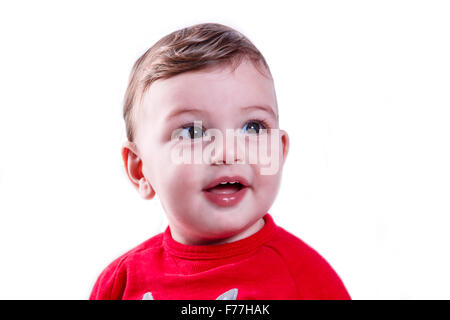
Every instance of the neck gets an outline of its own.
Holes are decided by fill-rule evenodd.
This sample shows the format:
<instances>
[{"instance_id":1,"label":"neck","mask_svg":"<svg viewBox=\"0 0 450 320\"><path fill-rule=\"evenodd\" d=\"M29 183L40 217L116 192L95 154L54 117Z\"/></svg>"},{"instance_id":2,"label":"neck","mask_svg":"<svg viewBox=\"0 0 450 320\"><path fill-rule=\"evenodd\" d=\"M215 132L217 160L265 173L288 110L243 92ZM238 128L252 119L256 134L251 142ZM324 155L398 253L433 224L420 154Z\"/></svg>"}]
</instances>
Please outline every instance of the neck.
<instances>
[{"instance_id":1,"label":"neck","mask_svg":"<svg viewBox=\"0 0 450 320\"><path fill-rule=\"evenodd\" d=\"M249 227L238 233L229 237L223 238L221 239L207 240L189 239L184 237L177 232L173 229L171 229L171 234L173 239L178 242L182 244L191 245L215 245L229 243L237 241L248 237L252 235L262 229L265 224L264 218L261 217L254 223Z\"/></svg>"},{"instance_id":2,"label":"neck","mask_svg":"<svg viewBox=\"0 0 450 320\"><path fill-rule=\"evenodd\" d=\"M221 244L234 242L248 237L252 235L258 231L264 226L265 222L263 218L260 218L252 225L248 228L241 232L235 235L215 242L214 244Z\"/></svg>"}]
</instances>

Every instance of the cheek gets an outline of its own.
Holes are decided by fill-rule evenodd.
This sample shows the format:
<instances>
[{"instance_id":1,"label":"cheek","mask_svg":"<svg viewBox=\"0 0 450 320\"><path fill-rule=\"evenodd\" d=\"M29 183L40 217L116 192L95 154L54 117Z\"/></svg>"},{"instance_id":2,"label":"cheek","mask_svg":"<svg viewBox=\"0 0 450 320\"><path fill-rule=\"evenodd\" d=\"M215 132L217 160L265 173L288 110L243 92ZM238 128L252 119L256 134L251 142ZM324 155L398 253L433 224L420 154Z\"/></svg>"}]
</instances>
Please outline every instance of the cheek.
<instances>
[{"instance_id":1,"label":"cheek","mask_svg":"<svg viewBox=\"0 0 450 320\"><path fill-rule=\"evenodd\" d=\"M176 206L177 204L192 203L193 193L201 191L203 181L201 180L204 173L204 167L202 171L202 165L194 164L178 164L173 161L174 146L170 144L163 145L156 143L153 145L149 145L145 153L146 164L144 172L158 196L165 206Z\"/></svg>"},{"instance_id":2,"label":"cheek","mask_svg":"<svg viewBox=\"0 0 450 320\"><path fill-rule=\"evenodd\" d=\"M160 168L159 174L161 177L159 183L162 195L165 199L171 201L171 202L186 203L192 202L193 197L193 193L200 193L203 186L202 183L202 170L200 165L190 164L175 164L167 163L165 166Z\"/></svg>"},{"instance_id":3,"label":"cheek","mask_svg":"<svg viewBox=\"0 0 450 320\"><path fill-rule=\"evenodd\" d=\"M259 178L259 183L261 187L260 188L265 190L268 191L275 191L275 193L278 189L280 184L281 176L280 171L278 174L272 175L260 175Z\"/></svg>"},{"instance_id":4,"label":"cheek","mask_svg":"<svg viewBox=\"0 0 450 320\"><path fill-rule=\"evenodd\" d=\"M257 166L255 174L257 178L254 190L255 196L257 203L261 205L266 207L271 205L275 199L278 192L281 180L281 171L274 175L260 175L260 167Z\"/></svg>"}]
</instances>

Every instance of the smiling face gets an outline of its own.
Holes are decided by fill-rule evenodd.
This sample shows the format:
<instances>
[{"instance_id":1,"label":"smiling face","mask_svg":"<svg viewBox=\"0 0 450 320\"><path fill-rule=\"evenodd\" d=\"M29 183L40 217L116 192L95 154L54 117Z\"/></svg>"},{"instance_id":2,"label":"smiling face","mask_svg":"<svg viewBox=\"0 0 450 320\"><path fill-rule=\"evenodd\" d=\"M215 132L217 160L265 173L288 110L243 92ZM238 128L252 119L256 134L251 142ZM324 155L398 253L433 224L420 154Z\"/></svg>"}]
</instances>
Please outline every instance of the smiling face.
<instances>
[{"instance_id":1,"label":"smiling face","mask_svg":"<svg viewBox=\"0 0 450 320\"><path fill-rule=\"evenodd\" d=\"M186 244L208 244L234 241L248 236L260 229L264 223L262 218L267 212L274 201L279 188L283 164L288 150L288 135L281 129L279 139L280 145L278 157L280 161L279 170L272 175L261 175L260 165L246 162L242 164L232 163L227 160L227 154L232 153L234 161L234 148L224 143L222 154L217 156L213 153L209 163L175 164L172 158L174 150L184 144L205 146L209 143L202 140L202 130L213 129L219 130L225 136L227 129L241 129L249 135L257 136L258 129L278 129L278 111L273 81L259 73L251 62L244 60L233 73L229 67L217 67L198 71L183 73L167 79L155 81L144 95L137 119L135 145L128 143L124 146L124 158L128 176L144 198L149 199L156 192L167 215L171 232L174 240ZM207 188L222 181L221 177L231 177L228 182L237 181L241 184L222 185L212 190ZM195 139L182 141L172 138L173 132L179 132L181 136ZM192 128L194 121L201 121L203 127Z\"/></svg>"}]
</instances>

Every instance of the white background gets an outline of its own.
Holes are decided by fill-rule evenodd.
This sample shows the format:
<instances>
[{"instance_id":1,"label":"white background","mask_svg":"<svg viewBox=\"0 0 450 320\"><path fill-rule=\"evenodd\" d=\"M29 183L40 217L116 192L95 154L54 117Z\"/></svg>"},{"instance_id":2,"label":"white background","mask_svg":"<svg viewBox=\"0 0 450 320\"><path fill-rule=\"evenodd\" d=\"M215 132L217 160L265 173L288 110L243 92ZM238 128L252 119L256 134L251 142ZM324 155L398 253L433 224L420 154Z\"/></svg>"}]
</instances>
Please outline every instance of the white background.
<instances>
[{"instance_id":1,"label":"white background","mask_svg":"<svg viewBox=\"0 0 450 320\"><path fill-rule=\"evenodd\" d=\"M224 23L242 32L260 49L270 66L274 77L280 111L280 126L290 134L291 146L279 195L270 212L278 224L304 240L325 257L339 274L354 299L450 299L449 217L450 211L450 6L448 1L228 1L3 1L0 8L0 299L87 299L97 276L116 257L164 229L167 224L158 200L143 201L127 179L120 155L120 148L126 136L121 113L123 97L132 65L143 52L163 36L182 27L204 22Z\"/></svg>"}]
</instances>

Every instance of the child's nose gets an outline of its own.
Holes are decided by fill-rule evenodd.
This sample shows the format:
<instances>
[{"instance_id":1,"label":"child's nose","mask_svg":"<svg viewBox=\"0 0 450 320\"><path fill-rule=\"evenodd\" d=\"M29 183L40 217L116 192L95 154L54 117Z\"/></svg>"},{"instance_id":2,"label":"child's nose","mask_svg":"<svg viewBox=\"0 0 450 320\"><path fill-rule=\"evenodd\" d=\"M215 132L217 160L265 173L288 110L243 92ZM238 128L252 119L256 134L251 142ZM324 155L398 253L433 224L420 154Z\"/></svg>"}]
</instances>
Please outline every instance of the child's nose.
<instances>
[{"instance_id":1,"label":"child's nose","mask_svg":"<svg viewBox=\"0 0 450 320\"><path fill-rule=\"evenodd\" d=\"M245 157L245 142L230 131L222 136L222 144L218 143L215 144L214 151L211 156L211 165L231 164L235 164L242 163Z\"/></svg>"}]
</instances>

